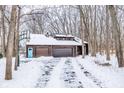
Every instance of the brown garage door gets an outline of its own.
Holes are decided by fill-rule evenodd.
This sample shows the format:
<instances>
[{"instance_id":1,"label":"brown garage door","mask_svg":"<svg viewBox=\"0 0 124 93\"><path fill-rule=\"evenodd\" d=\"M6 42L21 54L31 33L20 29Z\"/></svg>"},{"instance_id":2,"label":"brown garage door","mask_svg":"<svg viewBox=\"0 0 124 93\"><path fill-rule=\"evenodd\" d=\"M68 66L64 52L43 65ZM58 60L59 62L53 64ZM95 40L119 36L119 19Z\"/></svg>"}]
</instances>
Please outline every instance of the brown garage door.
<instances>
[{"instance_id":1,"label":"brown garage door","mask_svg":"<svg viewBox=\"0 0 124 93\"><path fill-rule=\"evenodd\" d=\"M73 56L72 49L73 48L57 48L53 49L53 56L56 57L72 57Z\"/></svg>"},{"instance_id":2,"label":"brown garage door","mask_svg":"<svg viewBox=\"0 0 124 93\"><path fill-rule=\"evenodd\" d=\"M47 48L40 47L36 48L36 57L44 56L48 56L48 48Z\"/></svg>"}]
</instances>

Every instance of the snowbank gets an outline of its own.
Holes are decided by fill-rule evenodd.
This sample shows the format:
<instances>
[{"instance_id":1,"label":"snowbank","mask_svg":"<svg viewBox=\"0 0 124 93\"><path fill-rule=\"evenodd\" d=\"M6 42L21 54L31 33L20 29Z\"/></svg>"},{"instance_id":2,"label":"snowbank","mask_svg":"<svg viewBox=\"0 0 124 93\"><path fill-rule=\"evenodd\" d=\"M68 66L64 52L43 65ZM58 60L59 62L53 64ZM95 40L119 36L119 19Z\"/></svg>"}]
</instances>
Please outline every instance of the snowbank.
<instances>
[{"instance_id":1,"label":"snowbank","mask_svg":"<svg viewBox=\"0 0 124 93\"><path fill-rule=\"evenodd\" d=\"M93 61L97 60L106 62L105 57L106 56L100 57L102 56L98 56L95 58L87 56L86 58L85 56L85 59L80 58L82 57L77 57L78 61L90 72L104 83L106 87L113 88L123 88L124 86L124 68L118 68L117 65L117 60L114 59L117 59L113 56L111 57L111 61L109 63L113 65L111 66L100 66L94 63L96 62Z\"/></svg>"},{"instance_id":2,"label":"snowbank","mask_svg":"<svg viewBox=\"0 0 124 93\"><path fill-rule=\"evenodd\" d=\"M0 76L0 87L2 87L9 88L7 87L16 88L29 88L34 87L36 83L38 78L39 78L40 70L40 66L42 66L42 62L39 61L45 60L48 59L46 60L50 59L50 57L48 58L40 57L42 58L32 59L24 59L26 58L21 59L21 63L20 66L17 71L14 71L14 58L13 61L13 76L12 80L4 80L5 72L5 58L1 59L0 62L0 73L1 71ZM27 61L25 64L25 60Z\"/></svg>"}]
</instances>

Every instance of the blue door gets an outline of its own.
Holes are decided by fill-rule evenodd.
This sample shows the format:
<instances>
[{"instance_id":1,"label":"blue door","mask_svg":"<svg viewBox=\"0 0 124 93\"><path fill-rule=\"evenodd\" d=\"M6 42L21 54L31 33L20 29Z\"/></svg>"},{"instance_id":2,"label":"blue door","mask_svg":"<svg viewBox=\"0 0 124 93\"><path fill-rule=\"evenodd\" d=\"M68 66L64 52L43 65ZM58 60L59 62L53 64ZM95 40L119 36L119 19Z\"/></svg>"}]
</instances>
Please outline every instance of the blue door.
<instances>
[{"instance_id":1,"label":"blue door","mask_svg":"<svg viewBox=\"0 0 124 93\"><path fill-rule=\"evenodd\" d=\"M33 48L28 48L28 58L32 58L33 56Z\"/></svg>"}]
</instances>

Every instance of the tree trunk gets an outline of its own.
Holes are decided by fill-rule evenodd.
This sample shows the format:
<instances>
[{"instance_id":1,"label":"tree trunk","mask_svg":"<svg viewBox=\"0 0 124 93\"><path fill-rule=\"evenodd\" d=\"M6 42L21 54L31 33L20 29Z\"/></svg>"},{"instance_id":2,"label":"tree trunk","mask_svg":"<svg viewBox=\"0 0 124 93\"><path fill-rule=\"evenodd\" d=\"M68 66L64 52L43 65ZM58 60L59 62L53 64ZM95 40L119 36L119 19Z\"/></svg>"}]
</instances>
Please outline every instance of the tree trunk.
<instances>
[{"instance_id":1,"label":"tree trunk","mask_svg":"<svg viewBox=\"0 0 124 93\"><path fill-rule=\"evenodd\" d=\"M93 32L92 28L93 29L92 23L93 25L92 20L93 20L92 15L92 8L93 7L89 6L89 42L88 40L89 51L91 54L92 55L93 48L92 50L93 46L93 43L92 45L93 39L92 35L93 36L92 32L93 34Z\"/></svg>"},{"instance_id":2,"label":"tree trunk","mask_svg":"<svg viewBox=\"0 0 124 93\"><path fill-rule=\"evenodd\" d=\"M117 17L117 14L114 6L113 5L109 5L109 10L111 17L112 24L114 37L115 43L116 54L118 61L119 67L124 67L124 63L123 60L124 62L123 57L123 49L122 49L120 37L121 37L121 32L119 28Z\"/></svg>"},{"instance_id":3,"label":"tree trunk","mask_svg":"<svg viewBox=\"0 0 124 93\"><path fill-rule=\"evenodd\" d=\"M82 58L84 58L84 36L83 23L83 18L82 11L83 13L82 8L82 6L81 5L77 6L79 7L80 15L80 31L82 43Z\"/></svg>"},{"instance_id":4,"label":"tree trunk","mask_svg":"<svg viewBox=\"0 0 124 93\"><path fill-rule=\"evenodd\" d=\"M5 30L6 32L5 27L4 16L4 12L5 6L0 5L1 17L1 24L2 22L1 26L2 30L1 28L2 32L2 53L5 58L6 51L5 50L5 41L6 43L5 36Z\"/></svg>"},{"instance_id":5,"label":"tree trunk","mask_svg":"<svg viewBox=\"0 0 124 93\"><path fill-rule=\"evenodd\" d=\"M14 31L14 39L13 46L14 44L13 49L13 57L15 57L16 53L15 45L17 44L15 43L16 37L16 33Z\"/></svg>"},{"instance_id":6,"label":"tree trunk","mask_svg":"<svg viewBox=\"0 0 124 93\"><path fill-rule=\"evenodd\" d=\"M14 36L14 32L16 28L16 15L17 17L16 13L17 7L18 6L14 5L13 4L11 12L11 16L9 28L9 33L7 45L8 45L7 49L6 62L6 67L5 80L11 80L12 78L12 63L13 49Z\"/></svg>"},{"instance_id":7,"label":"tree trunk","mask_svg":"<svg viewBox=\"0 0 124 93\"><path fill-rule=\"evenodd\" d=\"M19 30L20 18L21 8L19 6L18 12L17 25L17 30L15 32L16 35L15 40L15 51L16 55L15 62L15 70L17 70L17 66L19 66Z\"/></svg>"},{"instance_id":8,"label":"tree trunk","mask_svg":"<svg viewBox=\"0 0 124 93\"><path fill-rule=\"evenodd\" d=\"M101 56L102 54L102 44L103 40L102 39L103 27L103 18L100 22L100 29L101 29L100 33L100 37L99 50Z\"/></svg>"},{"instance_id":9,"label":"tree trunk","mask_svg":"<svg viewBox=\"0 0 124 93\"><path fill-rule=\"evenodd\" d=\"M109 37L110 37L109 24L109 16L108 9L108 5L106 5L106 60L110 60L110 41L109 43L110 39Z\"/></svg>"},{"instance_id":10,"label":"tree trunk","mask_svg":"<svg viewBox=\"0 0 124 93\"><path fill-rule=\"evenodd\" d=\"M92 54L90 55L95 56L96 56L96 52L97 48L96 50L97 46L96 37L97 32L95 31L97 31L96 26L96 7L95 5L94 18L94 23L93 36L93 41Z\"/></svg>"}]
</instances>

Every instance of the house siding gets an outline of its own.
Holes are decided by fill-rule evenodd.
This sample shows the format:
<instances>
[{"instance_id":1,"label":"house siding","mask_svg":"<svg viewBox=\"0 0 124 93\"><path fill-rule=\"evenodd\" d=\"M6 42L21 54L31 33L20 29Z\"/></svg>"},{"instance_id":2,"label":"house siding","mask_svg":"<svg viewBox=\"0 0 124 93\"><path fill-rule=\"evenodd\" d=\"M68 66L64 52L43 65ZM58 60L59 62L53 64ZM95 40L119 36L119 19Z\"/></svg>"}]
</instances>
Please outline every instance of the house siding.
<instances>
[{"instance_id":1,"label":"house siding","mask_svg":"<svg viewBox=\"0 0 124 93\"><path fill-rule=\"evenodd\" d=\"M33 48L33 57L39 57L41 53L41 56L54 56L54 54L53 51L54 49L69 49L69 48L72 49L72 57L74 57L78 55L78 52L79 50L77 49L78 47L77 46L74 46L75 45L71 46L71 45L26 45L26 57L28 57L28 49L29 47ZM85 51L87 52L88 55L88 47L86 49ZM47 52L49 53L47 54ZM89 46L87 45L87 46ZM43 49L45 49L43 50ZM48 49L48 51L47 50ZM38 50L40 50L38 51ZM81 46L80 46L81 47ZM42 53L41 52L42 52ZM64 55L63 55L64 56Z\"/></svg>"}]
</instances>

